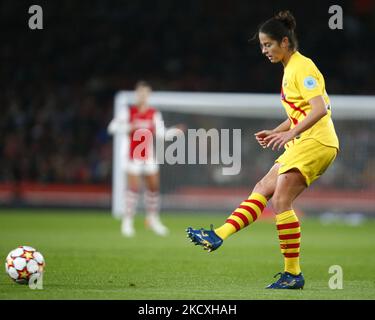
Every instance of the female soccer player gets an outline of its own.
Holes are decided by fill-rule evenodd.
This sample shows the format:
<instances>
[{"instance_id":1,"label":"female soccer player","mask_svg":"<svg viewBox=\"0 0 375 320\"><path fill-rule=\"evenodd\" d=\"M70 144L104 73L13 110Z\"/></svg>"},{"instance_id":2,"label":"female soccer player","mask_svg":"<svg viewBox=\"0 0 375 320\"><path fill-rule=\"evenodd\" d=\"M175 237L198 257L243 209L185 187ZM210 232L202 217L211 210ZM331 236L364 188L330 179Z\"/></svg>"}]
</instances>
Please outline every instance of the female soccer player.
<instances>
[{"instance_id":1,"label":"female soccer player","mask_svg":"<svg viewBox=\"0 0 375 320\"><path fill-rule=\"evenodd\" d=\"M266 287L270 289L302 289L305 281L300 268L299 260L301 229L298 218L293 209L293 202L310 184L322 175L334 160L339 150L339 144L331 117L331 110L330 101L325 89L325 82L322 75L312 60L304 56L299 52L295 31L296 24L295 19L289 11L282 11L272 18L263 23L258 30L258 34L261 50L271 63L281 62L285 68L281 88L281 102L286 111L288 118L273 130L265 130L255 133L255 138L262 147L276 149L285 148L284 153L276 159L275 163L268 173L256 184L250 195L229 217L222 226L214 230L194 229L190 227L186 230L191 241L202 246L209 251L215 250L231 235L252 223L257 219L271 198L276 215L276 223L281 251L284 257L284 272L279 273L280 279Z\"/></svg>"},{"instance_id":2,"label":"female soccer player","mask_svg":"<svg viewBox=\"0 0 375 320\"><path fill-rule=\"evenodd\" d=\"M109 125L108 130L112 134L118 131L124 132L129 135L129 160L126 168L128 187L126 194L126 209L123 216L121 228L122 234L126 237L130 237L135 236L134 221L143 175L145 179L146 189L144 198L146 213L145 225L158 235L166 236L169 232L166 226L161 222L159 213L160 201L160 180L159 169L154 152L153 143L153 138L157 135L165 132L165 136L159 136L155 138L163 139L174 136L182 131L174 129L185 129L182 124L164 131L164 125L160 111L150 106L148 102L152 89L150 85L144 81L139 81L135 88L136 104L129 107L129 111L124 119L113 119Z\"/></svg>"}]
</instances>

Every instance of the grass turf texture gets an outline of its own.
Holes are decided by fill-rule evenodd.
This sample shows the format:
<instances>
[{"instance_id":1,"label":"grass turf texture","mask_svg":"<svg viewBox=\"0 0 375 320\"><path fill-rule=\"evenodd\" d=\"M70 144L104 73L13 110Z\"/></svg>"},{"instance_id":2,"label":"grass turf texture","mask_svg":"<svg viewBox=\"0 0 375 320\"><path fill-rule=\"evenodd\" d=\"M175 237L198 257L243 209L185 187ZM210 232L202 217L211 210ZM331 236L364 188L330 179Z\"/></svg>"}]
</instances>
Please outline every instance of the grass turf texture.
<instances>
[{"instance_id":1,"label":"grass turf texture","mask_svg":"<svg viewBox=\"0 0 375 320\"><path fill-rule=\"evenodd\" d=\"M241 300L264 299L375 299L374 267L375 263L375 220L358 227L340 225L322 226L317 220L305 218L302 222L302 267L306 281L305 290L264 290L265 286L273 281L273 275L282 270L283 262L279 249L276 230L273 222L260 221L228 239L219 250L209 254L189 242L185 234L186 226L207 227L212 223L219 226L227 215L200 214L164 214L163 219L170 228L172 234L164 239L143 228L143 216L139 215L136 220L137 236L131 239L120 237L120 222L112 218L108 212L91 211L33 210L1 210L0 215L0 258L4 261L9 251L20 245L30 245L41 251L46 260L46 272L44 276L43 290L33 290L13 282L3 270L0 274L0 299L98 299L155 300L166 299L187 300L194 299L205 300L210 299ZM333 275L328 272L330 265L340 265L343 269L343 290L331 290L328 286L329 278Z\"/></svg>"}]
</instances>

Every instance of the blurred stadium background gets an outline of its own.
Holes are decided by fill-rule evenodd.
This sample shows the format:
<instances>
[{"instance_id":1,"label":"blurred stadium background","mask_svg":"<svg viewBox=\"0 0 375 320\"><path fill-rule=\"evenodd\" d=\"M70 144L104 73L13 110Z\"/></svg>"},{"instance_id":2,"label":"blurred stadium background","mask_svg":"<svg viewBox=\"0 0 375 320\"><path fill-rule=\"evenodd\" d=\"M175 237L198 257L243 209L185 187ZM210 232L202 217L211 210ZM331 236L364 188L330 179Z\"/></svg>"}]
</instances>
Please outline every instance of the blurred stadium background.
<instances>
[{"instance_id":1,"label":"blurred stadium background","mask_svg":"<svg viewBox=\"0 0 375 320\"><path fill-rule=\"evenodd\" d=\"M169 238L157 237L143 227L142 213L136 219L137 236L131 240L121 236L119 222L111 217L113 141L106 128L113 116L116 92L131 90L140 78L150 82L155 91L231 93L262 93L278 95L283 67L270 64L261 54L257 42L247 42L255 33L258 25L278 11L287 8L295 15L301 52L313 59L325 76L329 96L343 95L375 97L374 57L375 0L319 1L133 0L72 0L56 1L0 0L0 97L1 105L0 128L0 259L5 259L9 251L19 245L31 245L43 253L46 263L45 290L32 290L14 284L4 272L0 272L0 299L235 299L375 299L373 272L374 266L375 168L374 111L367 115L354 101L351 117L341 118L333 102L333 116L342 151L329 171L301 196L296 204L298 214L309 218L303 221L303 269L308 281L303 292L269 292L263 289L282 262L272 219L272 210L265 211L256 226L230 239L219 253L207 255L187 242L184 230L189 225L200 227L220 224L272 164L278 154L260 148L252 137L254 132L278 124L281 118L224 116L217 114L182 113L180 109L163 111L166 126L184 122L189 128L242 129L242 169L239 175L223 176L218 165L161 165L162 217L171 232ZM342 5L344 16L344 30L328 29L329 5ZM329 267L340 265L344 271L344 290L331 290L328 284L330 276ZM28 29L29 7L36 4L43 8L43 30ZM275 112L283 113L281 103L275 101ZM322 227L322 222L334 224Z\"/></svg>"},{"instance_id":2,"label":"blurred stadium background","mask_svg":"<svg viewBox=\"0 0 375 320\"><path fill-rule=\"evenodd\" d=\"M344 8L344 30L332 30L328 29L328 9L331 4L325 1L310 1L302 5L295 1L272 2L228 1L141 1L39 1L35 3L20 0L0 2L2 44L0 50L2 63L0 75L1 86L0 95L2 114L0 118L0 204L3 208L16 207L84 207L109 209L111 205L112 157L112 137L107 134L107 126L113 116L114 95L120 90L132 90L137 80L144 79L150 82L156 91L278 93L283 70L264 60L256 43L248 42L259 23L281 9L289 8L296 17L301 53L313 58L325 76L327 89L330 95L375 95L374 60L375 0L335 1ZM161 166L163 210L210 210L222 212L233 209L271 165L276 156L273 152L260 150L251 135L260 129L274 126L280 119L245 118L195 115L187 115L176 111L163 113L167 125L183 122L190 128L243 128L242 151L242 170L239 175L222 177L215 165L191 165ZM374 119L351 120L335 120L334 110L333 116L341 144L341 152L333 166L298 202L299 209L307 214L321 214L325 212L358 213L371 216L375 213L375 156ZM41 4L44 15L44 29L32 31L27 28L28 9L31 4Z\"/></svg>"}]
</instances>

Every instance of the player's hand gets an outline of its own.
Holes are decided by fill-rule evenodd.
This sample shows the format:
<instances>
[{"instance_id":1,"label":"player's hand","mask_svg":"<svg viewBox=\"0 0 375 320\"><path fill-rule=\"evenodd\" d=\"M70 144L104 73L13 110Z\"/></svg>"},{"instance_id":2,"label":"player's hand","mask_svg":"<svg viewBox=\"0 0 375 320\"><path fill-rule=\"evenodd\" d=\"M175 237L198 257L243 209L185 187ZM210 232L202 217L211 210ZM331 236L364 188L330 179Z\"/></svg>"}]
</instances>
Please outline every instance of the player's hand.
<instances>
[{"instance_id":1,"label":"player's hand","mask_svg":"<svg viewBox=\"0 0 375 320\"><path fill-rule=\"evenodd\" d=\"M294 139L294 135L293 131L289 130L290 131L286 131L275 133L273 133L265 137L263 140L266 144L266 148L272 147L272 150L275 150L277 148L278 151L282 147L288 142Z\"/></svg>"},{"instance_id":2,"label":"player's hand","mask_svg":"<svg viewBox=\"0 0 375 320\"><path fill-rule=\"evenodd\" d=\"M267 144L265 140L264 139L270 135L272 134L272 130L263 130L254 134L256 139L260 145L264 148L268 147L267 146Z\"/></svg>"}]
</instances>

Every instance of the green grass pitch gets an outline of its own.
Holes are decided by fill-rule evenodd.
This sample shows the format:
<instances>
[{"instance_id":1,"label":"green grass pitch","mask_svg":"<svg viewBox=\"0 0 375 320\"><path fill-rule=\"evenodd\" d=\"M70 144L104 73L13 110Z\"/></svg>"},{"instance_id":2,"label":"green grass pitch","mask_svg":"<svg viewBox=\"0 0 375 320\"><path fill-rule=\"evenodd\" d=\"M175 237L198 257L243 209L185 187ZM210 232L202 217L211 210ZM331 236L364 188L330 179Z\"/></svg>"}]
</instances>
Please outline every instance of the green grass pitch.
<instances>
[{"instance_id":1,"label":"green grass pitch","mask_svg":"<svg viewBox=\"0 0 375 320\"><path fill-rule=\"evenodd\" d=\"M185 236L186 226L207 227L211 224L221 225L227 214L166 213L162 217L171 230L171 235L163 239L143 228L143 215L138 215L136 222L137 234L132 240L121 237L119 221L112 218L109 212L68 210L1 210L0 215L0 257L4 263L7 253L19 245L29 245L37 248L46 258L46 268L42 290L31 290L28 286L15 284L6 274L4 267L0 275L0 299L114 299L137 300L202 300L305 299L375 299L375 221L368 220L364 225L353 227L341 224L322 226L317 219L302 219L302 243L301 262L306 281L305 290L264 290L265 286L273 280L273 275L282 270L283 262L279 250L276 229L272 222L260 221L228 239L220 249L209 254L200 247L192 245ZM331 265L340 265L343 270L343 290L329 289L328 282L332 275L328 271Z\"/></svg>"}]
</instances>

